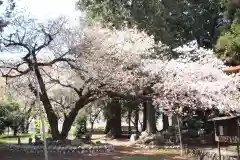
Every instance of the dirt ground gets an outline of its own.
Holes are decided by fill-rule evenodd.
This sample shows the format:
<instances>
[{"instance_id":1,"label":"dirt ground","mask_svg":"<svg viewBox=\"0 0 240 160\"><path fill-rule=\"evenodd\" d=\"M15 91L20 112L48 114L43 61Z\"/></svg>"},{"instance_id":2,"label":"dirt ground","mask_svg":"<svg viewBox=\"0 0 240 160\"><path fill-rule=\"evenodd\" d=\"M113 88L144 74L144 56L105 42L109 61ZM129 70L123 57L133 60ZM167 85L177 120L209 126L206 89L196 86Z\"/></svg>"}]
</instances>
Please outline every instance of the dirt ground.
<instances>
[{"instance_id":1,"label":"dirt ground","mask_svg":"<svg viewBox=\"0 0 240 160\"><path fill-rule=\"evenodd\" d=\"M123 160L185 160L190 158L183 158L173 154L167 154L161 155L161 153L157 154L150 150L133 146L127 141L125 140L118 141L114 140L115 141L108 141L108 143L112 143L115 147L115 151L111 153L99 153L84 155L75 154L73 153L64 155L60 154L52 154L54 153L49 154L49 160L118 160L116 159ZM0 160L44 160L44 155L29 154L19 153L15 153L11 152L8 150L2 145L1 144L0 151Z\"/></svg>"}]
</instances>

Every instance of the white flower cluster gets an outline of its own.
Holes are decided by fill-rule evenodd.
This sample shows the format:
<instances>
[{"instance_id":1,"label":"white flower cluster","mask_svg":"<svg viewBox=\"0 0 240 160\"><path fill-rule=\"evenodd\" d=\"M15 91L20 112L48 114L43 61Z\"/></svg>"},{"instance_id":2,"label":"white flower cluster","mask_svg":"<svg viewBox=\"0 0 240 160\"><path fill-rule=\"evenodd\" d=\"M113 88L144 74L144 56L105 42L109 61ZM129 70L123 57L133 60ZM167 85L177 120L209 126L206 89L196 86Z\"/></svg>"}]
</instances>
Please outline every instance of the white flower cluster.
<instances>
[{"instance_id":1,"label":"white flower cluster","mask_svg":"<svg viewBox=\"0 0 240 160\"><path fill-rule=\"evenodd\" d=\"M144 78L137 74L141 61L141 57L143 54L147 54L152 47L154 43L153 39L145 34L137 31L133 29L120 30L112 30L96 26L88 28L85 32L85 38L83 42L82 47L83 54L79 60L79 61L85 69L89 71L90 77L93 77L98 80L107 85L106 87L120 91L133 91L137 87L138 87Z\"/></svg>"},{"instance_id":2,"label":"white flower cluster","mask_svg":"<svg viewBox=\"0 0 240 160\"><path fill-rule=\"evenodd\" d=\"M165 107L169 110L181 107L204 108L209 108L216 107L223 111L235 110L239 111L238 106L240 96L238 87L239 79L239 74L227 75L221 71L222 68L226 67L222 61L216 58L212 50L207 50L203 48L199 48L194 41L184 46L174 49L180 56L176 59L167 60L160 56L169 55L169 50L160 43L157 50L153 38L148 36L144 33L133 30L113 31L97 27L88 29L86 32L84 43L82 49L86 51L81 62L87 62L84 65L91 75L100 81L106 84L113 89L125 91L140 89L148 83L155 83L154 87L155 91L159 96L155 97L155 102L161 106ZM156 51L162 52L157 54Z\"/></svg>"},{"instance_id":3,"label":"white flower cluster","mask_svg":"<svg viewBox=\"0 0 240 160\"><path fill-rule=\"evenodd\" d=\"M226 75L221 69L225 67L223 63L215 57L213 51L199 48L192 43L188 46L184 46L175 50L182 55L177 59L173 59L168 62L164 62L159 60L148 60L148 62L144 64L143 71L150 73L151 76L155 76L159 77L159 82L155 84L154 89L159 95L155 100L156 103L169 109L173 109L186 106L191 107L196 107L207 108L216 107L222 111L228 111L233 110L240 111L238 106L240 97L238 86L239 80L239 74L230 75Z\"/></svg>"}]
</instances>

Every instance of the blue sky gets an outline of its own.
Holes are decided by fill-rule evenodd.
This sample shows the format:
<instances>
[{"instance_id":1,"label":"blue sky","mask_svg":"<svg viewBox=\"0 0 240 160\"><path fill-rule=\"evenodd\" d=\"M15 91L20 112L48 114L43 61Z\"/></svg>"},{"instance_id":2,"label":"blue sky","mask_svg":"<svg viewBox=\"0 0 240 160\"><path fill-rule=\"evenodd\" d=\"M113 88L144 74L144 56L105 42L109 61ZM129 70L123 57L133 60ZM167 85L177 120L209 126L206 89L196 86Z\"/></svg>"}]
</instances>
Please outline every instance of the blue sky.
<instances>
[{"instance_id":1,"label":"blue sky","mask_svg":"<svg viewBox=\"0 0 240 160\"><path fill-rule=\"evenodd\" d=\"M56 18L60 16L65 16L70 18L70 23L73 25L79 24L79 17L81 14L81 12L75 10L75 2L78 0L16 0L17 4L17 9L21 10L25 9L27 14L29 13L34 17L44 22L50 19ZM19 57L19 54L4 53L0 53L0 59L10 59Z\"/></svg>"}]
</instances>

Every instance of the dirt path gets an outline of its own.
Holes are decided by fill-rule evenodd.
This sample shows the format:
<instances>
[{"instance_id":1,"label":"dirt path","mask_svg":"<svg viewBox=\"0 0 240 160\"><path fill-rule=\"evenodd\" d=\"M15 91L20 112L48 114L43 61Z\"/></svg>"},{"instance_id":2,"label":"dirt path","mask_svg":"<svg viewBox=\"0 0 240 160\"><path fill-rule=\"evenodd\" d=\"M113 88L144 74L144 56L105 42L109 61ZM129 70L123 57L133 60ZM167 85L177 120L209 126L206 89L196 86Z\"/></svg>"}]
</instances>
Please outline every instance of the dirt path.
<instances>
[{"instance_id":1,"label":"dirt path","mask_svg":"<svg viewBox=\"0 0 240 160\"><path fill-rule=\"evenodd\" d=\"M136 160L140 159L145 160L142 158L146 157L147 160L186 160L174 155L167 155L155 154L151 151L150 150L134 146L133 146L127 141L121 140L123 141L118 141L112 140L114 141L108 141L108 143L112 143L115 147L115 151L111 153L97 153L86 155L81 155L72 153L70 154L65 155L59 154L49 154L49 160L118 160L116 159L123 160L131 160L127 158L125 157L136 157L132 160ZM2 146L0 148L0 160L44 160L44 156L42 155L31 154L17 153L10 152L6 147Z\"/></svg>"}]
</instances>

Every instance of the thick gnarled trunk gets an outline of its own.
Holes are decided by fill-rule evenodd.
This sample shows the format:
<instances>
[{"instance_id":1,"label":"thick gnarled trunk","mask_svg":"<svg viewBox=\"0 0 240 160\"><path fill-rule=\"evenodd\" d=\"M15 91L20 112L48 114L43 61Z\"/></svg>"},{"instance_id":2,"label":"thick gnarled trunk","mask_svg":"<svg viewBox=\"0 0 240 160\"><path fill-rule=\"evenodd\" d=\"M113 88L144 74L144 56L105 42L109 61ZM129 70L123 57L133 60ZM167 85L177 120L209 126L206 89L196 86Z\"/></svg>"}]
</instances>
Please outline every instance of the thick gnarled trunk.
<instances>
[{"instance_id":1,"label":"thick gnarled trunk","mask_svg":"<svg viewBox=\"0 0 240 160\"><path fill-rule=\"evenodd\" d=\"M81 100L77 102L75 106L75 108L73 108L70 112L68 116L66 116L65 120L64 120L62 128L61 137L62 139L66 139L68 136L68 134L74 121L75 120L80 109L84 107L83 101L82 103Z\"/></svg>"},{"instance_id":2,"label":"thick gnarled trunk","mask_svg":"<svg viewBox=\"0 0 240 160\"><path fill-rule=\"evenodd\" d=\"M136 132L137 134L139 131L138 127L139 119L139 108L138 105L135 109L134 113L135 115L134 123Z\"/></svg>"},{"instance_id":3,"label":"thick gnarled trunk","mask_svg":"<svg viewBox=\"0 0 240 160\"><path fill-rule=\"evenodd\" d=\"M143 122L142 131L145 131L146 130L147 122L147 102L143 102Z\"/></svg>"},{"instance_id":4,"label":"thick gnarled trunk","mask_svg":"<svg viewBox=\"0 0 240 160\"><path fill-rule=\"evenodd\" d=\"M75 106L66 117L63 123L62 131L60 134L58 127L58 118L55 112L54 111L48 96L44 82L41 74L37 65L36 67L35 65L34 69L40 88L41 92L40 96L40 100L42 101L44 108L46 112L48 121L51 129L52 137L53 139L60 140L66 139L73 123L80 109L85 105L91 101L95 100L89 98L93 95L92 94L90 91L87 93L83 95L79 91L79 99L76 103ZM37 95L36 89L35 91L35 95Z\"/></svg>"},{"instance_id":5,"label":"thick gnarled trunk","mask_svg":"<svg viewBox=\"0 0 240 160\"><path fill-rule=\"evenodd\" d=\"M155 116L156 112L154 107L151 103L147 103L146 112L147 112L146 117L147 121L146 119L147 123L146 124L146 130L144 130L148 133L156 133L157 130L156 125L156 114Z\"/></svg>"},{"instance_id":6,"label":"thick gnarled trunk","mask_svg":"<svg viewBox=\"0 0 240 160\"><path fill-rule=\"evenodd\" d=\"M133 106L129 106L128 111L128 133L131 134L132 130L131 126L131 122L132 112L132 108L131 107Z\"/></svg>"},{"instance_id":7,"label":"thick gnarled trunk","mask_svg":"<svg viewBox=\"0 0 240 160\"><path fill-rule=\"evenodd\" d=\"M62 139L66 139L74 121L76 118L80 109L82 109L85 105L94 100L95 99L90 99L90 98L92 94L90 92L86 94L82 96L80 96L79 100L76 102L75 106L65 118L64 122L63 123L62 129L61 136Z\"/></svg>"},{"instance_id":8,"label":"thick gnarled trunk","mask_svg":"<svg viewBox=\"0 0 240 160\"><path fill-rule=\"evenodd\" d=\"M163 129L164 131L168 129L169 127L169 123L168 116L163 113L162 115Z\"/></svg>"},{"instance_id":9,"label":"thick gnarled trunk","mask_svg":"<svg viewBox=\"0 0 240 160\"><path fill-rule=\"evenodd\" d=\"M113 101L109 107L109 109L108 107L111 117L110 116L108 121L107 119L107 124L106 129L105 131L107 132L107 136L113 138L120 138L122 134L121 119L121 104L117 101Z\"/></svg>"},{"instance_id":10,"label":"thick gnarled trunk","mask_svg":"<svg viewBox=\"0 0 240 160\"><path fill-rule=\"evenodd\" d=\"M37 65L34 66L34 71L37 78L38 82L41 92L37 93L39 91L35 90L34 90L36 97L39 93L40 99L42 101L45 111L46 112L48 121L51 128L52 136L53 139L61 139L61 137L58 128L58 118L54 111L49 99L46 89L46 87L41 74L39 69ZM36 55L34 55L34 58L36 62Z\"/></svg>"}]
</instances>

